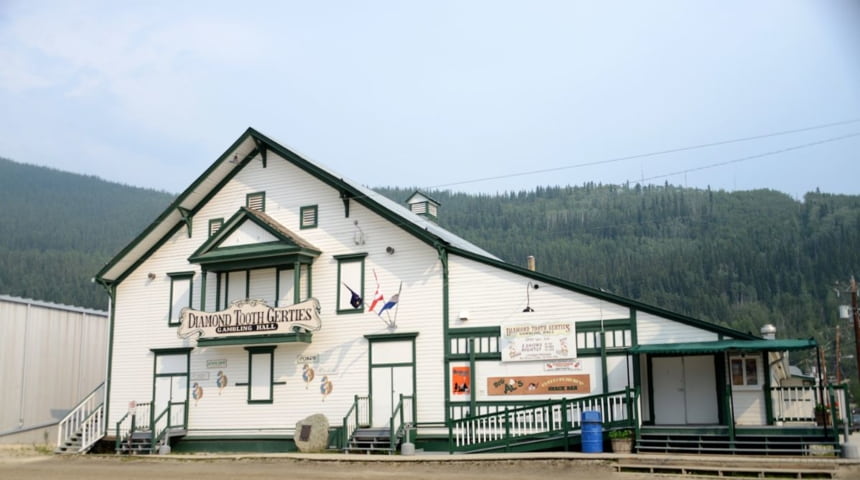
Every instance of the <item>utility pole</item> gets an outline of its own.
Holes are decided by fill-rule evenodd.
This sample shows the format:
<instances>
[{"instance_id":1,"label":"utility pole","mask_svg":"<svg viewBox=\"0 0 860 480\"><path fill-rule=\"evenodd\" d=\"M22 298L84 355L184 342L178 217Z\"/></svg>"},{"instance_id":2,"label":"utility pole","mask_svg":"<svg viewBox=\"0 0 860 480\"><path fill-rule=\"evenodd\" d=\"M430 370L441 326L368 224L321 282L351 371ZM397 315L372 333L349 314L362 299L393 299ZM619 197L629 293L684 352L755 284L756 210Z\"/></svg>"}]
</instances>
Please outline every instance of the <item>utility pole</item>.
<instances>
[{"instance_id":1,"label":"utility pole","mask_svg":"<svg viewBox=\"0 0 860 480\"><path fill-rule=\"evenodd\" d=\"M841 366L840 327L840 322L837 318L836 326L835 339L835 349L836 363L835 367L836 371L836 383L841 385L842 381Z\"/></svg>"},{"instance_id":2,"label":"utility pole","mask_svg":"<svg viewBox=\"0 0 860 480\"><path fill-rule=\"evenodd\" d=\"M852 274L850 282L851 306L853 324L855 340L855 359L857 363L858 370L858 374L860 374L860 318L858 318L857 299L857 284Z\"/></svg>"}]
</instances>

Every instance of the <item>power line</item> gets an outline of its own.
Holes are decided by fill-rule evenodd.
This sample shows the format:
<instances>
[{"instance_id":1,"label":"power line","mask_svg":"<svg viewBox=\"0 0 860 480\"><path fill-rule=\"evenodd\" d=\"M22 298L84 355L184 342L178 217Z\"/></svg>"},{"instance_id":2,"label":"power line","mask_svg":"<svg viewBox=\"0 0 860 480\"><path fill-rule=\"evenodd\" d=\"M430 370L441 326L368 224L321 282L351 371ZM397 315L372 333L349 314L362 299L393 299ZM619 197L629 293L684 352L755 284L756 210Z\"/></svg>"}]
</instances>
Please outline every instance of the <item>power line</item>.
<instances>
[{"instance_id":1,"label":"power line","mask_svg":"<svg viewBox=\"0 0 860 480\"><path fill-rule=\"evenodd\" d=\"M669 173L642 178L637 181L641 182L664 178L687 173L704 170L741 162L765 157L802 149L855 137L860 136L860 131L849 134L807 143L770 151L762 153L710 164ZM636 180L628 180L632 182Z\"/></svg>"},{"instance_id":2,"label":"power line","mask_svg":"<svg viewBox=\"0 0 860 480\"><path fill-rule=\"evenodd\" d=\"M687 146L664 150L632 155L563 166L473 179L425 187L429 189L434 189L472 183L545 173L605 164L635 159L693 150L754 140L780 136L860 122L860 118L836 122L758 135ZM787 151L812 145L804 145L797 147L793 147L783 150ZM839 140L843 138L837 138L815 143L816 144ZM742 160L737 159L726 163L735 163ZM759 157L754 155L750 159Z\"/></svg>"}]
</instances>

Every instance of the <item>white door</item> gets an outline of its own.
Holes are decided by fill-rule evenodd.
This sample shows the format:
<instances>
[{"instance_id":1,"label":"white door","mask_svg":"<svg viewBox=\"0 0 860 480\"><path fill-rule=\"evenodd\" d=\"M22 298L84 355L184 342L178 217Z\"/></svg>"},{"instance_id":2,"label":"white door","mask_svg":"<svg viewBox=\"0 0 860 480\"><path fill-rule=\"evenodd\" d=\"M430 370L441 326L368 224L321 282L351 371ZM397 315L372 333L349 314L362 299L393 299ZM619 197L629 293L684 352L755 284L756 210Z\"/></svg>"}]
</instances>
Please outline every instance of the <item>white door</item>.
<instances>
[{"instance_id":1,"label":"white door","mask_svg":"<svg viewBox=\"0 0 860 480\"><path fill-rule=\"evenodd\" d=\"M392 367L376 367L372 369L372 427L389 427L390 418L400 399L400 395L413 395L413 383L412 366L396 366ZM408 412L410 417L412 412Z\"/></svg>"},{"instance_id":2,"label":"white door","mask_svg":"<svg viewBox=\"0 0 860 480\"><path fill-rule=\"evenodd\" d=\"M713 356L693 356L684 358L686 414L688 424L715 424L719 422L716 387L716 382L714 360Z\"/></svg>"},{"instance_id":3,"label":"white door","mask_svg":"<svg viewBox=\"0 0 860 480\"><path fill-rule=\"evenodd\" d=\"M688 357L656 357L652 359L652 375L655 424L660 425L712 424L719 423L714 362L713 356L690 356Z\"/></svg>"},{"instance_id":4,"label":"white door","mask_svg":"<svg viewBox=\"0 0 860 480\"><path fill-rule=\"evenodd\" d=\"M652 377L654 405L654 423L658 425L678 425L686 423L686 406L683 361L682 357L654 357L652 361Z\"/></svg>"}]
</instances>

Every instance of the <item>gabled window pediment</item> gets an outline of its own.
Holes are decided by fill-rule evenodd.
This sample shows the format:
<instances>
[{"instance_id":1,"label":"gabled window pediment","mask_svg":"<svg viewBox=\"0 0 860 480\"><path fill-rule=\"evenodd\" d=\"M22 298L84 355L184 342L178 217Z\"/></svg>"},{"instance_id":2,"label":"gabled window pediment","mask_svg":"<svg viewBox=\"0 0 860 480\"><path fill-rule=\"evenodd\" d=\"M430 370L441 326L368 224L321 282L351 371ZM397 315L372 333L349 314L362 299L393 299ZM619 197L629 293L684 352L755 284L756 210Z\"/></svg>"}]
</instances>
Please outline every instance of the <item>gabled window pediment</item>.
<instances>
[{"instance_id":1,"label":"gabled window pediment","mask_svg":"<svg viewBox=\"0 0 860 480\"><path fill-rule=\"evenodd\" d=\"M206 270L215 272L246 268L256 268L298 263L311 264L321 251L282 225L265 213L245 207L243 207L227 221L188 258L189 262L200 264Z\"/></svg>"}]
</instances>

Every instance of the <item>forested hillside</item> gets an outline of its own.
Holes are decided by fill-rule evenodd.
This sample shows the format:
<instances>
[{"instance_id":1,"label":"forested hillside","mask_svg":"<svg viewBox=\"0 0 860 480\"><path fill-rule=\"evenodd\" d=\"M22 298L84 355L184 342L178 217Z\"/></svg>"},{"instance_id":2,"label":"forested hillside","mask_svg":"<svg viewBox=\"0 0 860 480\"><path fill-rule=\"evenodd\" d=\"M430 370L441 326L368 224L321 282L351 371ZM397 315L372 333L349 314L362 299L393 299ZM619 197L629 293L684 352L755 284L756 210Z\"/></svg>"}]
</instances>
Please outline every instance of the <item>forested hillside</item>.
<instances>
[{"instance_id":1,"label":"forested hillside","mask_svg":"<svg viewBox=\"0 0 860 480\"><path fill-rule=\"evenodd\" d=\"M441 203L439 224L510 262L524 267L527 255L535 255L538 271L755 334L764 323L776 324L780 337L816 337L822 342L832 342L837 318L837 305L850 303L845 293L837 299L834 282L845 284L860 266L860 197L809 192L801 202L771 190L732 192L690 189L672 186L602 186L591 184L577 187L554 187L497 195L470 195L440 191L425 192ZM384 188L377 191L402 203L415 189ZM843 348L853 353L853 338L848 323L843 323Z\"/></svg>"},{"instance_id":2,"label":"forested hillside","mask_svg":"<svg viewBox=\"0 0 860 480\"><path fill-rule=\"evenodd\" d=\"M172 194L111 183L92 176L84 176L14 162L0 157L0 278L0 294L16 296L99 309L107 309L108 299L106 292L90 280L104 264L155 219L174 197Z\"/></svg>"},{"instance_id":3,"label":"forested hillside","mask_svg":"<svg viewBox=\"0 0 860 480\"><path fill-rule=\"evenodd\" d=\"M831 350L838 305L848 303L846 294L837 299L834 282L845 284L860 266L860 197L811 192L801 201L770 190L731 192L691 189L672 186L605 186L590 184L574 187L549 187L528 191L490 195L430 191L425 192L441 202L439 224L511 263L524 266L527 255L534 255L540 272L755 334L764 323L774 323L783 337L816 337ZM106 292L89 281L106 262L153 221L172 202L173 194L111 183L92 177L0 160L0 293L102 309L107 308ZM380 192L402 203L415 188L379 188ZM853 352L853 335L845 322L843 349ZM853 372L853 361L844 363Z\"/></svg>"}]
</instances>

